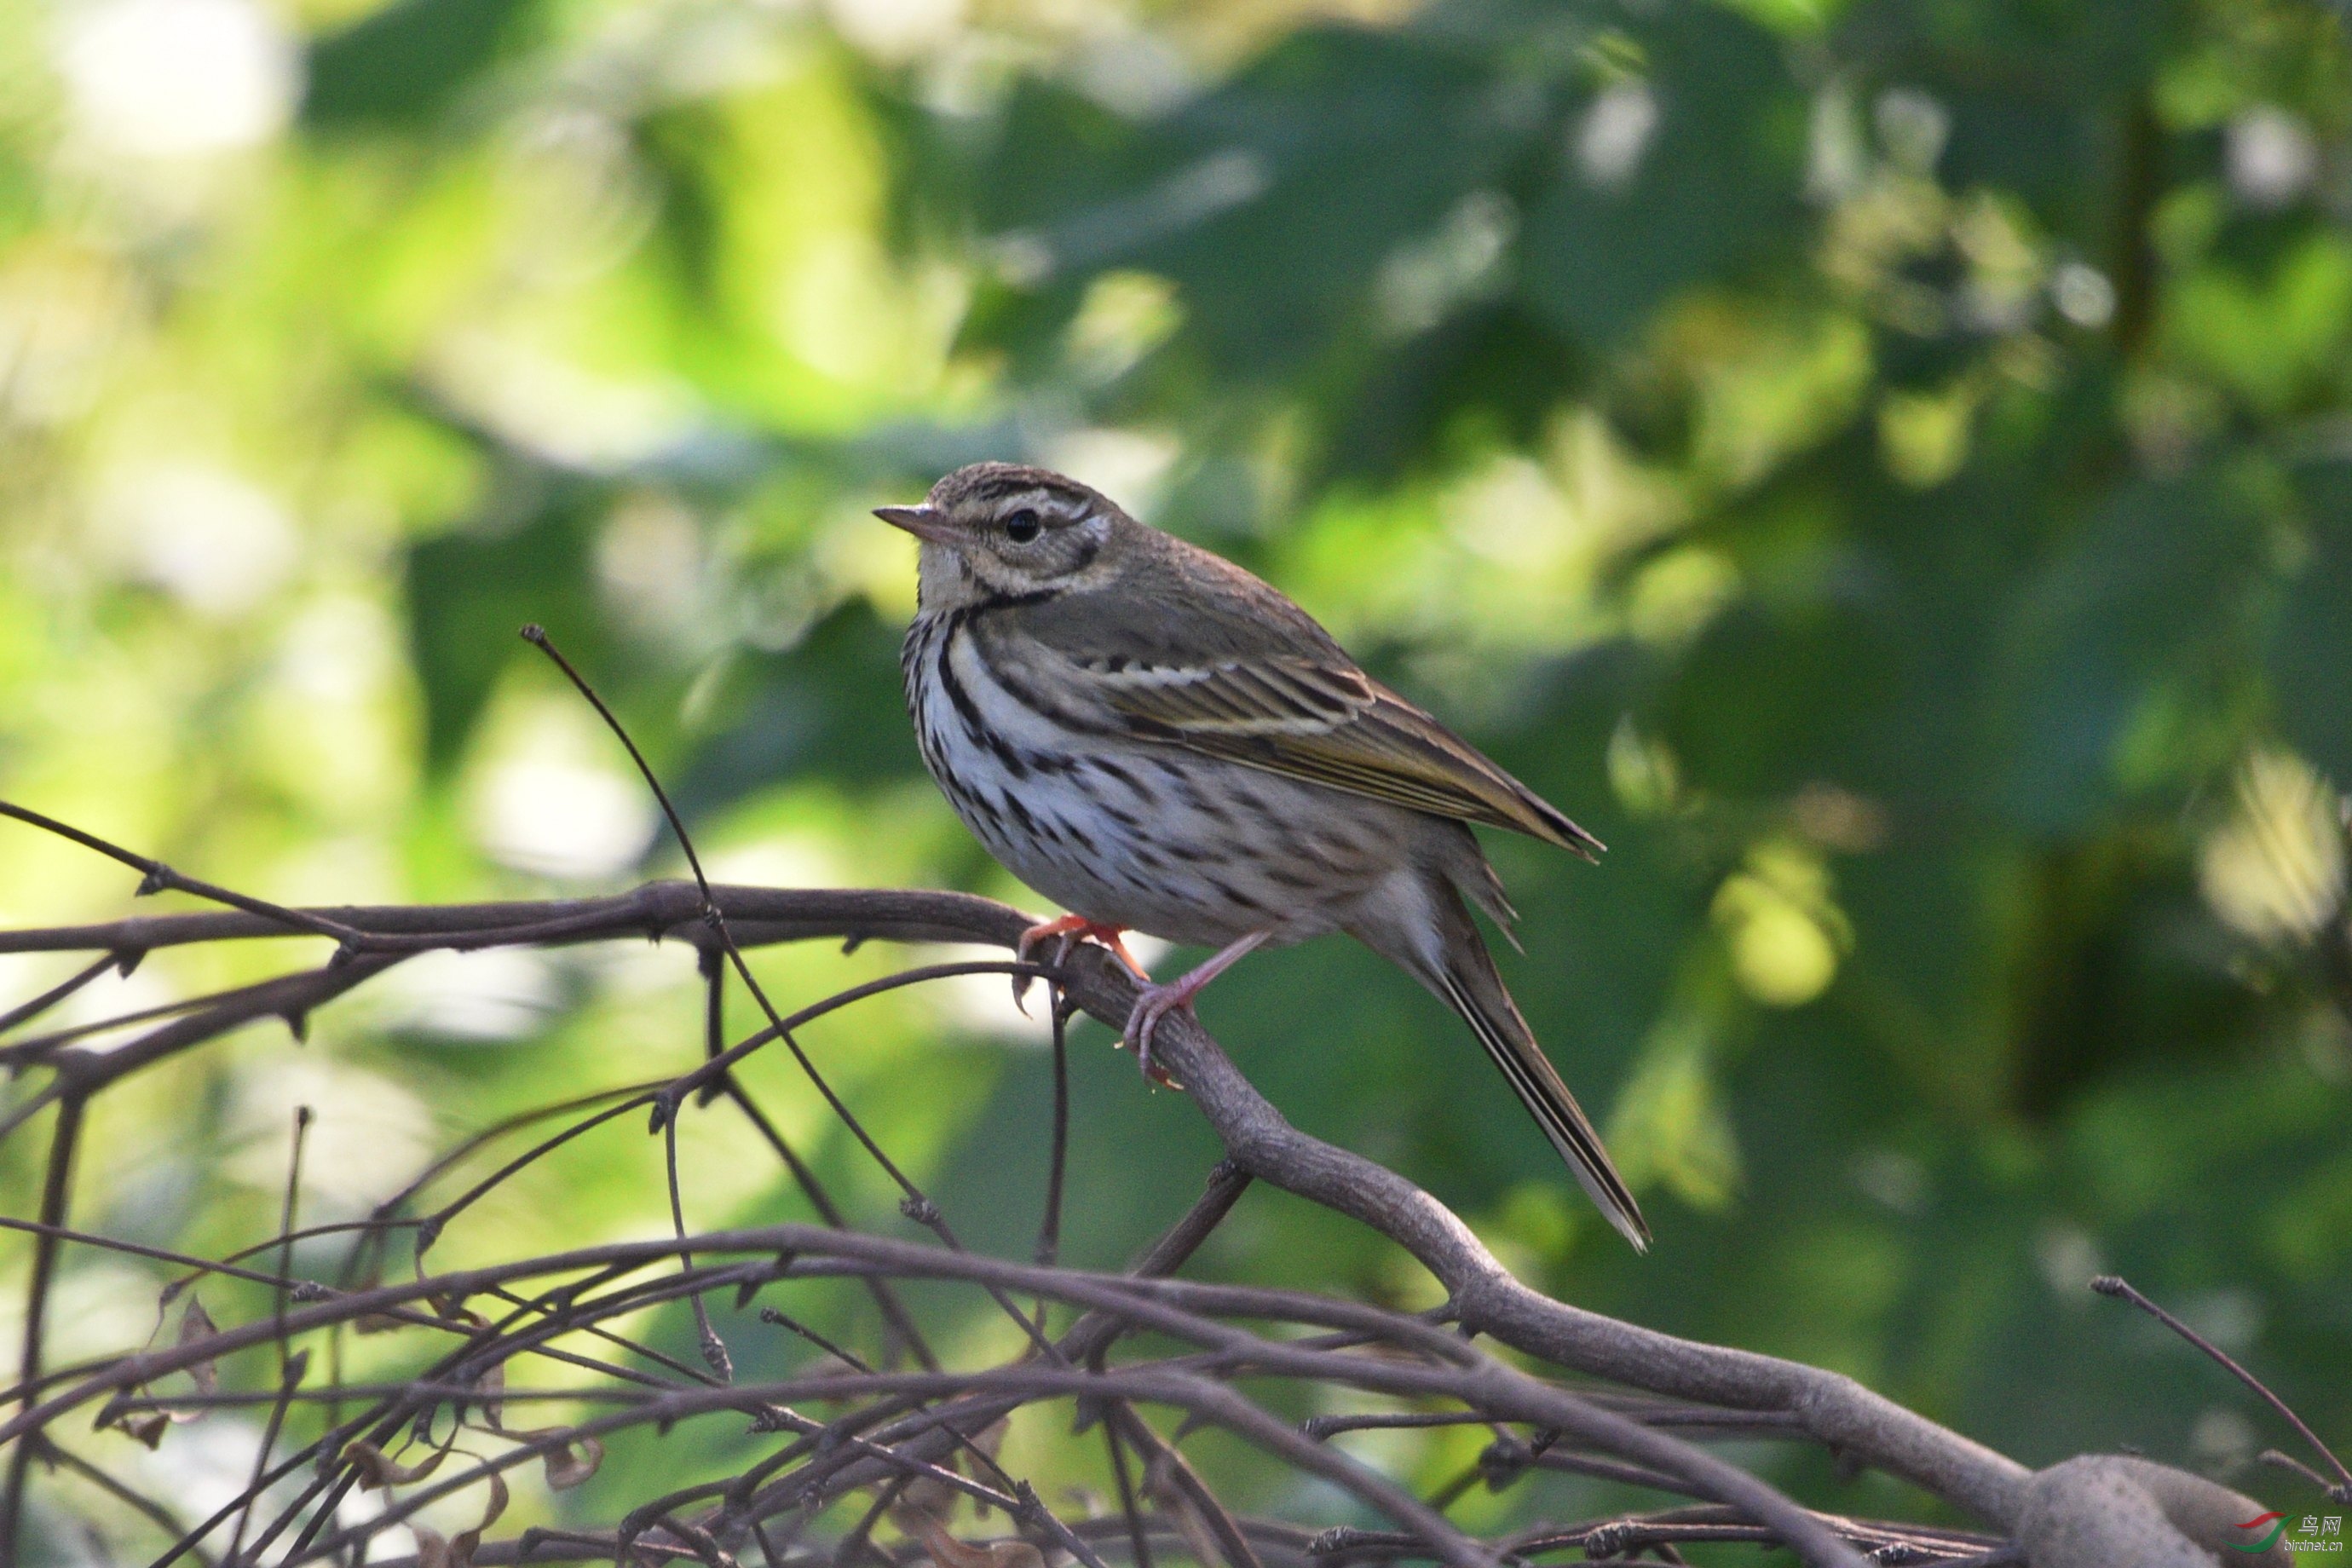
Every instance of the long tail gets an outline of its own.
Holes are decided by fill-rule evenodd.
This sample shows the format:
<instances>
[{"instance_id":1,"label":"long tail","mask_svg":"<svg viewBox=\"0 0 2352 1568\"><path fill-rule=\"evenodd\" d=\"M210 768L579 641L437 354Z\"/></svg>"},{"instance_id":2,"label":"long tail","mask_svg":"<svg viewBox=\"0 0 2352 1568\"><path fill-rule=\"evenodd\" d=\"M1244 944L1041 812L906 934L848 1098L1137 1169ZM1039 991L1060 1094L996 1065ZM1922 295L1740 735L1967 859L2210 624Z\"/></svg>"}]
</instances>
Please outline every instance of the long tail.
<instances>
[{"instance_id":1,"label":"long tail","mask_svg":"<svg viewBox=\"0 0 2352 1568\"><path fill-rule=\"evenodd\" d=\"M1613 1164L1599 1135L1540 1047L1505 986L1469 912L1452 886L1433 878L1424 884L1437 917L1439 956L1435 964L1416 953L1404 966L1465 1018L1516 1093L1601 1212L1638 1251L1646 1251L1652 1235L1630 1190Z\"/></svg>"}]
</instances>

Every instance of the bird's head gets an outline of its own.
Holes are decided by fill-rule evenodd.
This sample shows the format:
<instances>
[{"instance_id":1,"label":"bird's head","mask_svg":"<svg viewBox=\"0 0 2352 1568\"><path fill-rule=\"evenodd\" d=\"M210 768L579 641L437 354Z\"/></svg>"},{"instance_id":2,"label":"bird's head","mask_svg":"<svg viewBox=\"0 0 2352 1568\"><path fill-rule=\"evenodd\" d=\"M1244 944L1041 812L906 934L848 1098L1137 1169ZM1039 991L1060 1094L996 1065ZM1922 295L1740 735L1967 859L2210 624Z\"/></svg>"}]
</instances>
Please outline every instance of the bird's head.
<instances>
[{"instance_id":1,"label":"bird's head","mask_svg":"<svg viewBox=\"0 0 2352 1568\"><path fill-rule=\"evenodd\" d=\"M930 613L983 600L1095 585L1114 572L1130 533L1141 528L1098 491L1051 470L1002 462L982 462L958 469L937 481L921 505L877 507L876 516L913 534L921 542L919 595L922 609Z\"/></svg>"}]
</instances>

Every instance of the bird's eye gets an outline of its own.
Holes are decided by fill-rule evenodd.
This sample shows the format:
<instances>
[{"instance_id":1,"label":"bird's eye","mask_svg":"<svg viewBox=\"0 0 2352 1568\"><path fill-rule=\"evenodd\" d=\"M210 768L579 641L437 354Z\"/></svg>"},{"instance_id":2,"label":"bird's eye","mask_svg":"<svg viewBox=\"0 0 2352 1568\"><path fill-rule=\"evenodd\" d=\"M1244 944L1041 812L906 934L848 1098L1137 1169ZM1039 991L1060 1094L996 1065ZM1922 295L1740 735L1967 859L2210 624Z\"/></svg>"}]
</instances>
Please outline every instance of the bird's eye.
<instances>
[{"instance_id":1,"label":"bird's eye","mask_svg":"<svg viewBox=\"0 0 2352 1568\"><path fill-rule=\"evenodd\" d=\"M1008 539L1014 543L1025 543L1035 540L1043 531L1043 524L1039 514L1034 509L1024 507L1014 510L1005 518L1003 527Z\"/></svg>"}]
</instances>

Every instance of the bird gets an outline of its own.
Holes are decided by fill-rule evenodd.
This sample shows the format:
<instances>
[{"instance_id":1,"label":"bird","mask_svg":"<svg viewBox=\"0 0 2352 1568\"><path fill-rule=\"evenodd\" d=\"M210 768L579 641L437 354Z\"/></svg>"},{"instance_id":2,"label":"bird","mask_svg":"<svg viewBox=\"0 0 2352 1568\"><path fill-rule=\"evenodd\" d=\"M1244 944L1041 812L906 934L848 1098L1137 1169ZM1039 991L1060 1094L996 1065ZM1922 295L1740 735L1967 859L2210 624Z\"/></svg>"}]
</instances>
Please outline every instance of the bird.
<instances>
[{"instance_id":1,"label":"bird","mask_svg":"<svg viewBox=\"0 0 2352 1568\"><path fill-rule=\"evenodd\" d=\"M924 763L959 816L997 861L1070 913L1033 926L1020 941L1024 959L1042 942L1100 942L1134 972L1142 988L1122 1031L1150 1079L1172 1083L1151 1055L1157 1024L1253 950L1345 931L1406 972L1460 1015L1600 1211L1640 1251L1651 1236L1633 1193L1506 989L1471 910L1509 932L1516 915L1470 825L1511 829L1596 860L1601 843L1415 704L1368 675L1305 609L1244 568L1134 518L1092 487L1044 468L989 460L947 473L919 504L877 507L874 514L919 540L917 609L900 650L907 701ZM1215 952L1181 979L1156 984L1122 941L1129 931Z\"/></svg>"}]
</instances>

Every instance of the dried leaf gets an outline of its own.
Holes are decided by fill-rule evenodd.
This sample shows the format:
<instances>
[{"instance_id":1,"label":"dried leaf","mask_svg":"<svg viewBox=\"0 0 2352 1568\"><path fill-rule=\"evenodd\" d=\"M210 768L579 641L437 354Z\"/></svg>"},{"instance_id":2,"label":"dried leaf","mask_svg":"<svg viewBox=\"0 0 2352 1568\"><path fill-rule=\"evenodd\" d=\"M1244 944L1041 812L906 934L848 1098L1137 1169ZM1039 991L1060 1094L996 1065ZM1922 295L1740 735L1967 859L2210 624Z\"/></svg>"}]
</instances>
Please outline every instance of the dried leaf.
<instances>
[{"instance_id":1,"label":"dried leaf","mask_svg":"<svg viewBox=\"0 0 2352 1568\"><path fill-rule=\"evenodd\" d=\"M217 1327L204 1308L200 1297L192 1294L184 1313L178 1339L179 1346L184 1347L211 1339L218 1333ZM215 1361L209 1358L193 1363L187 1370L199 1394L210 1396L218 1392L218 1375Z\"/></svg>"},{"instance_id":2,"label":"dried leaf","mask_svg":"<svg viewBox=\"0 0 2352 1568\"><path fill-rule=\"evenodd\" d=\"M580 1486L595 1474L604 1457L604 1446L594 1436L582 1436L573 1439L562 1448L549 1452L544 1458L545 1479L550 1490L562 1490Z\"/></svg>"},{"instance_id":3,"label":"dried leaf","mask_svg":"<svg viewBox=\"0 0 2352 1568\"><path fill-rule=\"evenodd\" d=\"M492 1431L502 1430L502 1397L505 1391L505 1369L503 1362L494 1363L474 1381L473 1385L478 1396L485 1425Z\"/></svg>"},{"instance_id":4,"label":"dried leaf","mask_svg":"<svg viewBox=\"0 0 2352 1568\"><path fill-rule=\"evenodd\" d=\"M394 1462L374 1444L362 1441L351 1444L344 1449L344 1457L360 1474L360 1489L364 1490L381 1489L388 1487L410 1484L429 1476L443 1461L451 1450L446 1448L435 1450L424 1460L415 1465L404 1467Z\"/></svg>"},{"instance_id":5,"label":"dried leaf","mask_svg":"<svg viewBox=\"0 0 2352 1568\"><path fill-rule=\"evenodd\" d=\"M927 1474L917 1476L902 1489L898 1510L910 1512L913 1519L946 1520L965 1494L940 1477ZM1009 1417L999 1420L972 1436L970 1446L993 1461L1004 1441L1009 1424ZM940 1468L952 1474L964 1475L964 1455L961 1449L940 1461ZM900 1519L900 1528L910 1534L920 1534L919 1526ZM989 1511L986 1504L979 1505L983 1518Z\"/></svg>"},{"instance_id":6,"label":"dried leaf","mask_svg":"<svg viewBox=\"0 0 2352 1568\"><path fill-rule=\"evenodd\" d=\"M567 1436L563 1427L504 1430L502 1435L525 1445L552 1438L562 1438L564 1447L549 1450L542 1458L547 1484L554 1491L580 1486L595 1474L604 1457L604 1447L597 1438L586 1435Z\"/></svg>"},{"instance_id":7,"label":"dried leaf","mask_svg":"<svg viewBox=\"0 0 2352 1568\"><path fill-rule=\"evenodd\" d=\"M926 1474L917 1476L902 1489L898 1508L893 1512L894 1520L909 1534L921 1535L923 1522L943 1518L951 1512L962 1494L941 1479ZM952 1457L942 1464L941 1468L959 1470Z\"/></svg>"},{"instance_id":8,"label":"dried leaf","mask_svg":"<svg viewBox=\"0 0 2352 1568\"><path fill-rule=\"evenodd\" d=\"M1153 1454L1146 1468L1142 1489L1144 1495L1172 1518L1194 1561L1202 1564L1225 1561L1225 1552L1212 1526L1183 1487L1176 1483L1173 1475L1176 1459L1172 1450L1162 1447Z\"/></svg>"},{"instance_id":9,"label":"dried leaf","mask_svg":"<svg viewBox=\"0 0 2352 1568\"><path fill-rule=\"evenodd\" d=\"M1044 1556L1033 1543L1016 1539L999 1540L983 1546L966 1543L950 1535L934 1517L919 1515L917 1531L937 1568L1044 1568Z\"/></svg>"},{"instance_id":10,"label":"dried leaf","mask_svg":"<svg viewBox=\"0 0 2352 1568\"><path fill-rule=\"evenodd\" d=\"M479 1545L482 1536L504 1512L509 1500L507 1487L500 1473L493 1471L488 1476L489 1495L483 1517L477 1525L459 1533L446 1543L446 1568L472 1568L473 1554ZM422 1555L422 1541L420 1536L420 1559Z\"/></svg>"},{"instance_id":11,"label":"dried leaf","mask_svg":"<svg viewBox=\"0 0 2352 1568\"><path fill-rule=\"evenodd\" d=\"M119 1430L152 1449L157 1448L169 1425L199 1419L210 1411L208 1405L180 1408L168 1407L116 1416L111 1405L99 1415L97 1426ZM196 1296L191 1294L184 1312L176 1343L181 1347L200 1343L217 1336L218 1329ZM215 1360L206 1357L185 1369L197 1394L207 1396L217 1394L219 1383ZM144 1384L116 1395L117 1402L150 1392ZM178 1286L189 1281L182 1281L166 1289L163 1300L166 1309Z\"/></svg>"},{"instance_id":12,"label":"dried leaf","mask_svg":"<svg viewBox=\"0 0 2352 1568\"><path fill-rule=\"evenodd\" d=\"M172 1417L168 1413L157 1411L127 1415L113 1423L116 1428L143 1444L152 1450L158 1448L163 1436L172 1424Z\"/></svg>"},{"instance_id":13,"label":"dried leaf","mask_svg":"<svg viewBox=\"0 0 2352 1568\"><path fill-rule=\"evenodd\" d=\"M427 1295L426 1301L437 1316L449 1322L477 1328L488 1326L488 1320L466 1306L464 1296L455 1293L445 1292Z\"/></svg>"},{"instance_id":14,"label":"dried leaf","mask_svg":"<svg viewBox=\"0 0 2352 1568\"><path fill-rule=\"evenodd\" d=\"M499 1472L488 1473L488 1498L482 1518L476 1525L447 1539L426 1526L413 1523L409 1526L416 1541L418 1568L472 1568L474 1552L478 1549L482 1537L506 1510L509 1500L508 1487ZM444 1450L435 1458L434 1463L450 1450Z\"/></svg>"},{"instance_id":15,"label":"dried leaf","mask_svg":"<svg viewBox=\"0 0 2352 1568\"><path fill-rule=\"evenodd\" d=\"M114 1426L152 1449L159 1446L164 1429L170 1425L200 1419L211 1409L206 1405L179 1408L168 1407L109 1420L101 1415L100 1425ZM218 1330L196 1296L191 1294L183 1316L176 1343L182 1347L201 1343L216 1336ZM215 1360L206 1357L185 1369L197 1394L207 1396L218 1394L219 1381Z\"/></svg>"}]
</instances>

